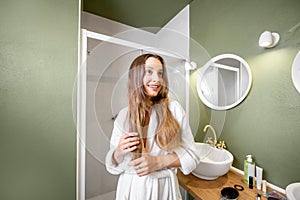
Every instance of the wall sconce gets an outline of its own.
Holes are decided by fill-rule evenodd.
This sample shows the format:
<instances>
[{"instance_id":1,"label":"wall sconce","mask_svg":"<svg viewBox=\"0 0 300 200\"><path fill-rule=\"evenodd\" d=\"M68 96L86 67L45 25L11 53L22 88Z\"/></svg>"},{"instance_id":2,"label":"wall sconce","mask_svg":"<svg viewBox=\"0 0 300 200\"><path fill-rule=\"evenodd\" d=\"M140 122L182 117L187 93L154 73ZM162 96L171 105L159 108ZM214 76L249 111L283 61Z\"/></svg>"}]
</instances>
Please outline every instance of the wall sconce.
<instances>
[{"instance_id":1,"label":"wall sconce","mask_svg":"<svg viewBox=\"0 0 300 200\"><path fill-rule=\"evenodd\" d=\"M259 40L259 46L267 48L271 48L275 46L278 42L280 38L279 34L275 32L265 31L260 35Z\"/></svg>"},{"instance_id":2,"label":"wall sconce","mask_svg":"<svg viewBox=\"0 0 300 200\"><path fill-rule=\"evenodd\" d=\"M197 64L196 63L192 61L192 62L185 61L185 69L188 70L195 70L197 66Z\"/></svg>"}]
</instances>

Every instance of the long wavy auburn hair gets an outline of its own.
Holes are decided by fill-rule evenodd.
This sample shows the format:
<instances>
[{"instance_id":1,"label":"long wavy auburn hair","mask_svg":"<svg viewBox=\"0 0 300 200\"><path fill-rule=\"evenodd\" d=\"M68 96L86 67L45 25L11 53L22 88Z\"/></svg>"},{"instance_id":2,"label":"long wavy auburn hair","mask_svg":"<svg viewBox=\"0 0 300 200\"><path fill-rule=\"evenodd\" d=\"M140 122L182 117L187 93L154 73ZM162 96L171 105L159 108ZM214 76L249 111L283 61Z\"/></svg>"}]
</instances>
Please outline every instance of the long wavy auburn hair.
<instances>
[{"instance_id":1,"label":"long wavy auburn hair","mask_svg":"<svg viewBox=\"0 0 300 200\"><path fill-rule=\"evenodd\" d=\"M170 111L168 106L169 104L169 99L168 94L169 90L168 85L168 80L166 67L163 58L158 55L152 54L144 54L137 57L132 63L130 67L128 81L128 110L129 132L138 132L140 137L141 138L147 137L143 133L143 129L147 127L146 120L146 115L150 115L151 106L155 109L157 115L158 123L155 139L159 147L165 150L170 151L174 149L178 145L180 141L179 132L180 126L179 124ZM145 66L146 60L151 57L157 59L161 62L163 69L163 82L160 90L157 96L153 97L148 97L144 88L143 83L143 79L145 72ZM140 154L142 151L143 140L142 138L139 146L135 152Z\"/></svg>"}]
</instances>

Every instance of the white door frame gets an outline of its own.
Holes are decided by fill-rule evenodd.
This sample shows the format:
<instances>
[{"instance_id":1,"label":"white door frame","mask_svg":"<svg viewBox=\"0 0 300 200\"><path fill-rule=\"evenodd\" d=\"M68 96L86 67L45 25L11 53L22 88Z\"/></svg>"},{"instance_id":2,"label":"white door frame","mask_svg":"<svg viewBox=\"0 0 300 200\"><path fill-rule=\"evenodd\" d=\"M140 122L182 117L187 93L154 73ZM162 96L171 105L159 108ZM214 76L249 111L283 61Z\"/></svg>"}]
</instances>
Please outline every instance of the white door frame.
<instances>
[{"instance_id":1,"label":"white door frame","mask_svg":"<svg viewBox=\"0 0 300 200\"><path fill-rule=\"evenodd\" d=\"M85 29L81 29L80 34L80 52L77 79L77 126L76 124L77 132L77 168L76 185L77 189L76 198L78 200L85 200L85 181L86 159L86 94L87 90L86 86L87 78L87 62L86 64L87 56L87 42L88 38L91 38L112 43L133 48L141 50L145 50L159 54L176 58L181 59L186 62L188 62L186 59L156 48L151 47L129 41L117 38L103 34L93 32ZM186 103L185 108L188 114L189 106L189 71L190 70L186 69L186 97L185 101Z\"/></svg>"}]
</instances>

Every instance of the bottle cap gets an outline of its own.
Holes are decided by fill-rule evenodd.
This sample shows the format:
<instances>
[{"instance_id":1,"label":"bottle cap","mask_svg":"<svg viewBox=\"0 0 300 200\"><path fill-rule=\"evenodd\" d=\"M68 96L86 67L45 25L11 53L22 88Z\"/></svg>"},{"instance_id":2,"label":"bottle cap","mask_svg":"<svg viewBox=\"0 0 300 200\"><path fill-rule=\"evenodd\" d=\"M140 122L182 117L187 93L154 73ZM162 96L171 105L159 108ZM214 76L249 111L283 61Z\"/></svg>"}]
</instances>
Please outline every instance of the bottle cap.
<instances>
[{"instance_id":1,"label":"bottle cap","mask_svg":"<svg viewBox=\"0 0 300 200\"><path fill-rule=\"evenodd\" d=\"M249 176L249 188L252 189L253 189L253 177L251 176Z\"/></svg>"}]
</instances>

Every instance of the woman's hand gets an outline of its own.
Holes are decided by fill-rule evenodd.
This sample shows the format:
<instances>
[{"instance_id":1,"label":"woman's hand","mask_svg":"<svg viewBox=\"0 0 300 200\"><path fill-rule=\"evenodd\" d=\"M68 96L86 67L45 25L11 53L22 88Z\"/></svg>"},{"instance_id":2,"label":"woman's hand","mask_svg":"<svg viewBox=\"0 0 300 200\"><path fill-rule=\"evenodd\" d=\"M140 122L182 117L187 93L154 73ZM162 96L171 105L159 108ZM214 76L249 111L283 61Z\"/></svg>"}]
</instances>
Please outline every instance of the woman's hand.
<instances>
[{"instance_id":1,"label":"woman's hand","mask_svg":"<svg viewBox=\"0 0 300 200\"><path fill-rule=\"evenodd\" d=\"M181 165L177 155L174 153L172 154L171 154L160 156L152 156L148 154L134 160L129 163L130 166L134 166L136 172L138 176L142 176L150 174L152 172L157 171L164 168L169 167L180 167Z\"/></svg>"},{"instance_id":2,"label":"woman's hand","mask_svg":"<svg viewBox=\"0 0 300 200\"><path fill-rule=\"evenodd\" d=\"M134 166L136 172L138 176L142 176L150 174L150 173L158 170L162 168L161 163L158 161L160 160L158 156L155 156L145 155L143 156L138 158L134 160L129 163L130 166Z\"/></svg>"},{"instance_id":3,"label":"woman's hand","mask_svg":"<svg viewBox=\"0 0 300 200\"><path fill-rule=\"evenodd\" d=\"M117 164L119 164L123 161L124 157L127 153L129 153L133 151L137 148L137 146L140 142L140 138L138 137L138 133L134 132L130 132L120 137L118 146L117 147L114 152L114 160L115 160Z\"/></svg>"}]
</instances>

